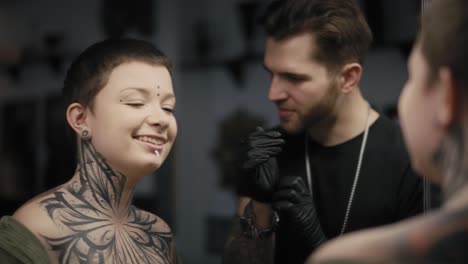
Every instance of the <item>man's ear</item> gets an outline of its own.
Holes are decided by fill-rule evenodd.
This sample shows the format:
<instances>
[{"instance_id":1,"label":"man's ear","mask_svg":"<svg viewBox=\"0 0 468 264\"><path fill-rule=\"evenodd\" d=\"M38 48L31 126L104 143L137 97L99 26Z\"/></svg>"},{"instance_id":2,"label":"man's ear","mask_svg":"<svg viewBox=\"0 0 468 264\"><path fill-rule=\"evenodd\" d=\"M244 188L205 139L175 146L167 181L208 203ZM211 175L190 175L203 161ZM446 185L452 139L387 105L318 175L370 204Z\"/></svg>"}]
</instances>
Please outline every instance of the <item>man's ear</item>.
<instances>
[{"instance_id":1,"label":"man's ear","mask_svg":"<svg viewBox=\"0 0 468 264\"><path fill-rule=\"evenodd\" d=\"M341 91L344 93L349 93L355 89L358 85L360 81L362 74L362 68L360 64L358 63L348 63L342 68L340 77L341 85Z\"/></svg>"},{"instance_id":2,"label":"man's ear","mask_svg":"<svg viewBox=\"0 0 468 264\"><path fill-rule=\"evenodd\" d=\"M68 106L66 113L66 117L69 124L72 129L79 135L81 135L82 131L87 129L89 134L89 131L90 133L88 124L86 108L82 105L78 103L73 103Z\"/></svg>"},{"instance_id":3,"label":"man's ear","mask_svg":"<svg viewBox=\"0 0 468 264\"><path fill-rule=\"evenodd\" d=\"M462 109L460 109L464 106L460 103L463 101L463 97L465 96L457 85L454 79L452 71L447 67L442 67L438 72L439 81L437 85L439 87L433 87L430 89L437 89L439 90L437 95L439 96L438 100L437 113L437 119L438 123L445 127L449 127L455 122L457 122L458 115Z\"/></svg>"}]
</instances>

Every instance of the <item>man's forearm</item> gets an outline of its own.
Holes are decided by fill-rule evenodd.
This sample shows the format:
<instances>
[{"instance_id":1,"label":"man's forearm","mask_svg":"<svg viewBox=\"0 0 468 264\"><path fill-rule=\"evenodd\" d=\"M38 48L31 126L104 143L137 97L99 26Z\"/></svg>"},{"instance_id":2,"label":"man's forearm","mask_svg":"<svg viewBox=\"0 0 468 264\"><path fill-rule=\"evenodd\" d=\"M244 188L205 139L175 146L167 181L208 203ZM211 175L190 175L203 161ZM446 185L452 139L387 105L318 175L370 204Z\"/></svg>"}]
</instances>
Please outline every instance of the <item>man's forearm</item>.
<instances>
[{"instance_id":1,"label":"man's forearm","mask_svg":"<svg viewBox=\"0 0 468 264\"><path fill-rule=\"evenodd\" d=\"M262 263L273 263L273 234L266 238L250 238L243 234L243 231L241 227L239 217L235 217L233 221L229 235L225 245L224 251L223 262L225 264L243 264L247 263L251 264Z\"/></svg>"},{"instance_id":2,"label":"man's forearm","mask_svg":"<svg viewBox=\"0 0 468 264\"><path fill-rule=\"evenodd\" d=\"M243 212L242 216L238 216L234 217L231 227L224 249L223 264L243 264L247 263L251 264L262 263L273 263L274 235L272 232L266 232L259 234L258 232L246 233L246 226L243 227L242 221L247 222L252 221L256 227L263 231L271 228L271 209L267 206L260 205L250 200L248 201L241 201L239 212ZM268 217L268 221L264 220Z\"/></svg>"}]
</instances>

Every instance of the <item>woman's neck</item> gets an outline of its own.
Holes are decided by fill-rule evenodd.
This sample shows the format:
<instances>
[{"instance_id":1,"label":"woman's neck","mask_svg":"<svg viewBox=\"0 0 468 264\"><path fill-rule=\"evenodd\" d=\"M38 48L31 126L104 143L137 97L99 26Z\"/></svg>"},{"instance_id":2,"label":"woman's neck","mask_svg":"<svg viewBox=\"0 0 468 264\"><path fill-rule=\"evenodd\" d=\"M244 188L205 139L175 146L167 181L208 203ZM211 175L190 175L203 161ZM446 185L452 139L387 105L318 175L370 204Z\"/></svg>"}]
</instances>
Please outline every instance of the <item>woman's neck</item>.
<instances>
[{"instance_id":1,"label":"woman's neck","mask_svg":"<svg viewBox=\"0 0 468 264\"><path fill-rule=\"evenodd\" d=\"M433 163L438 170L439 177L441 180L442 194L443 192L444 208L449 210L468 205L468 155L466 155L468 148L468 124L464 124L461 122L453 125L446 131L441 140L433 155Z\"/></svg>"},{"instance_id":2,"label":"woman's neck","mask_svg":"<svg viewBox=\"0 0 468 264\"><path fill-rule=\"evenodd\" d=\"M112 218L120 219L128 216L130 207L132 203L134 190L134 184L130 184L125 175L112 169L109 164L100 153L98 153L90 141L81 141L79 148L78 166L74 176L70 182L68 190L74 192L82 197L86 202L95 207L97 211L105 214Z\"/></svg>"}]
</instances>

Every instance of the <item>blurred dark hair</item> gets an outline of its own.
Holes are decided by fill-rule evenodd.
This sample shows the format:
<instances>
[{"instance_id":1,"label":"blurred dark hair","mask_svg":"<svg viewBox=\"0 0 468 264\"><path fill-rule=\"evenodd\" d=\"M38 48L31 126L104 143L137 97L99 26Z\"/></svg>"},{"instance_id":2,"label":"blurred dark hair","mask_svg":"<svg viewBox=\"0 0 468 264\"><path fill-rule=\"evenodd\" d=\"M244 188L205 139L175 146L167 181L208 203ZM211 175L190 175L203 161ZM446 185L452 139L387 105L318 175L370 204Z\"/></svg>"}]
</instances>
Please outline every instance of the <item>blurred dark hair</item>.
<instances>
[{"instance_id":1,"label":"blurred dark hair","mask_svg":"<svg viewBox=\"0 0 468 264\"><path fill-rule=\"evenodd\" d=\"M427 60L430 70L430 75L433 81L437 78L439 69L444 66L448 67L452 72L456 81L468 89L468 0L432 0L425 11L422 17L422 26L419 37L419 41L423 55Z\"/></svg>"}]
</instances>

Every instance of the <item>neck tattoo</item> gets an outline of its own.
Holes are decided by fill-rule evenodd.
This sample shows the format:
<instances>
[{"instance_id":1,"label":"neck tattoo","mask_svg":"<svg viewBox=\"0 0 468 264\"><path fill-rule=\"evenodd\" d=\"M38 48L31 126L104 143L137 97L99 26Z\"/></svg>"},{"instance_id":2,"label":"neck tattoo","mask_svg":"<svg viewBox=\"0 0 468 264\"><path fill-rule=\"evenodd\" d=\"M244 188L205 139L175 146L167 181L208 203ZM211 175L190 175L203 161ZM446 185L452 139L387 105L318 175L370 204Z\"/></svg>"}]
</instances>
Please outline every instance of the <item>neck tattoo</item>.
<instances>
[{"instance_id":1,"label":"neck tattoo","mask_svg":"<svg viewBox=\"0 0 468 264\"><path fill-rule=\"evenodd\" d=\"M172 257L171 253L172 233L168 231L160 231L155 228L159 218L131 205L131 199L124 197L124 187L126 180L126 176L113 170L102 156L97 152L89 141L85 141L80 144L79 156L78 179L62 189L58 189L51 195L40 202L46 209L49 216L57 226L60 231L58 235L51 236L41 235L47 242L58 258L58 263L148 263L169 264Z\"/></svg>"},{"instance_id":2,"label":"neck tattoo","mask_svg":"<svg viewBox=\"0 0 468 264\"><path fill-rule=\"evenodd\" d=\"M340 234L340 236L345 232L347 225L352 204L355 193L356 188L359 177L366 144L369 130L370 112L370 108L369 106L366 119L366 123L365 127L358 160L357 164L353 183L344 219ZM310 195L313 195L312 188L312 184L310 164L308 140L308 136L306 132L305 139L305 161L307 180L308 187Z\"/></svg>"}]
</instances>

